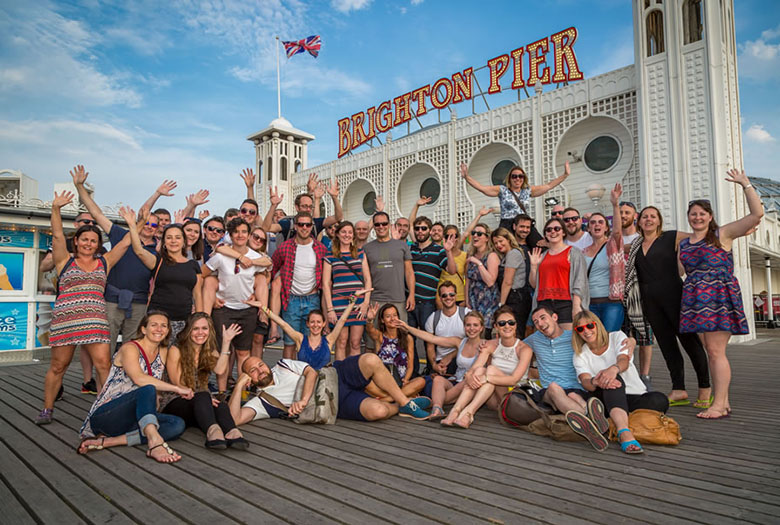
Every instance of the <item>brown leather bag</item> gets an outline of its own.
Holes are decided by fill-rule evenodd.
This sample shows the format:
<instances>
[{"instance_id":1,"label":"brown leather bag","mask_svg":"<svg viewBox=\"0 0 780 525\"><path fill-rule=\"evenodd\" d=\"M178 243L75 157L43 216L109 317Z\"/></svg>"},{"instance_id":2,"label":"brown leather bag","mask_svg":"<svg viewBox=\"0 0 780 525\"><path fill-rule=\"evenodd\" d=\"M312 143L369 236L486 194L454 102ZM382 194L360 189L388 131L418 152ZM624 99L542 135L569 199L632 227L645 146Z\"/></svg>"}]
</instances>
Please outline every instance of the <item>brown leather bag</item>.
<instances>
[{"instance_id":1,"label":"brown leather bag","mask_svg":"<svg viewBox=\"0 0 780 525\"><path fill-rule=\"evenodd\" d=\"M553 414L551 409L539 407L533 400L528 391L521 387L516 387L504 397L499 407L498 414L499 420L503 425L515 427L533 434L552 438L557 441L582 441L586 439L573 431L566 421L564 414Z\"/></svg>"},{"instance_id":2,"label":"brown leather bag","mask_svg":"<svg viewBox=\"0 0 780 525\"><path fill-rule=\"evenodd\" d=\"M660 412L647 409L637 409L629 414L629 422L628 426L635 439L642 444L661 445L678 445L682 438L680 431L679 424L673 419ZM614 441L618 441L617 430L615 425L610 418L609 438Z\"/></svg>"}]
</instances>

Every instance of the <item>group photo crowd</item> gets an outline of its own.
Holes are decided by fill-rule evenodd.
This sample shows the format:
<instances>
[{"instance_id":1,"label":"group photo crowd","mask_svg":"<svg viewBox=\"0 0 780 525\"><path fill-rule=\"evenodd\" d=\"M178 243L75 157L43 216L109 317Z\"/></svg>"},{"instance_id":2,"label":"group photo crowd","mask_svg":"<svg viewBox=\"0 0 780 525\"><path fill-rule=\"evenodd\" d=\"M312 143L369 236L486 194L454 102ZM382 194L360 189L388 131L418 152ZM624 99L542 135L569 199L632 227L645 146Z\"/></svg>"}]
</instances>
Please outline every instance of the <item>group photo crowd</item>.
<instances>
[{"instance_id":1,"label":"group photo crowd","mask_svg":"<svg viewBox=\"0 0 780 525\"><path fill-rule=\"evenodd\" d=\"M205 209L210 193L206 188L185 197L182 209L160 207L160 198L172 200L177 183L166 179L138 209L125 206L118 211L126 226L107 219L86 183L99 188L109 185L77 165L70 172L76 192L55 193L51 209L52 246L39 268L56 276L56 297L50 329L51 362L43 385L43 408L33 420L41 426L56 418L56 403L64 394L63 377L77 354L83 374L82 393L96 396L80 430L80 455L116 446L145 446L149 458L166 464L182 460L173 443L190 426L202 431L207 449L249 448L240 427L267 418L303 419L333 398L334 418L371 422L397 416L468 430L478 410L503 412L510 394L524 388L530 403L562 418L569 429L600 452L609 447L609 433L627 455L646 452L628 424L637 409L665 414L673 407L690 405L698 409L696 425L729 418L731 370L727 354L730 337L749 332L732 253L733 241L756 230L764 213L759 195L742 169L732 169L722 175L745 195L748 215L719 226L709 199L688 202L686 231L667 230L659 208L623 200L620 183L609 190L610 212L586 212L556 204L541 225L531 217L532 201L564 182L570 174L568 162L559 176L544 185L531 185L526 170L514 165L500 185L483 185L461 164L458 175L464 184L497 201L494 208L482 207L464 231L424 216L430 197L421 197L407 215L392 221L381 196L376 199L376 212L367 220L345 221L338 182L309 177L306 193L290 196L294 209L281 209L285 196L270 188L270 206L262 216L255 195L256 175L246 168L235 181L246 187L246 199L220 216ZM672 383L665 393L654 389L650 371L654 343L659 348ZM62 215L76 203L83 211L74 217L75 233L66 233ZM270 367L263 350L280 342L283 357ZM684 354L695 372L697 386L688 393ZM324 198L331 199L333 215L321 216Z\"/></svg>"}]
</instances>

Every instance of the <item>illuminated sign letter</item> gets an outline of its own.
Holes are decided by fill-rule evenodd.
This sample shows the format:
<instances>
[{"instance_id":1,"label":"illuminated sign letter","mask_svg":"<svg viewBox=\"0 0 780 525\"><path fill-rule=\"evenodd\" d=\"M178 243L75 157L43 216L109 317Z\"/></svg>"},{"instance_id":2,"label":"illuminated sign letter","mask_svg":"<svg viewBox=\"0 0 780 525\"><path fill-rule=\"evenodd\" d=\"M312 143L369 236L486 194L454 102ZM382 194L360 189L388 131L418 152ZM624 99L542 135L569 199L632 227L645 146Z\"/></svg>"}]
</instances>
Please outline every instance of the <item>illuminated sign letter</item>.
<instances>
[{"instance_id":1,"label":"illuminated sign letter","mask_svg":"<svg viewBox=\"0 0 780 525\"><path fill-rule=\"evenodd\" d=\"M375 126L377 132L385 132L389 130L393 126L392 121L390 107L391 109L391 105L390 101L385 101L379 105L376 115Z\"/></svg>"},{"instance_id":2,"label":"illuminated sign letter","mask_svg":"<svg viewBox=\"0 0 780 525\"><path fill-rule=\"evenodd\" d=\"M511 56L513 61L514 71L514 78L511 87L513 89L518 89L524 87L523 77L522 70L522 57L525 48L521 47L511 52Z\"/></svg>"},{"instance_id":3,"label":"illuminated sign letter","mask_svg":"<svg viewBox=\"0 0 780 525\"><path fill-rule=\"evenodd\" d=\"M553 82L562 82L568 80L582 80L584 77L578 66L577 60L572 47L577 37L577 29L571 26L570 28L555 34L550 37L554 46L555 73L553 77ZM564 72L564 64L565 62L568 75Z\"/></svg>"},{"instance_id":4,"label":"illuminated sign letter","mask_svg":"<svg viewBox=\"0 0 780 525\"><path fill-rule=\"evenodd\" d=\"M352 123L353 133L352 148L355 148L366 142L368 138L364 131L363 125L365 121L366 116L364 112L360 112L352 115Z\"/></svg>"},{"instance_id":5,"label":"illuminated sign letter","mask_svg":"<svg viewBox=\"0 0 780 525\"><path fill-rule=\"evenodd\" d=\"M366 141L373 139L376 135L375 126L375 116L376 108L372 107L367 109L366 114L367 112L368 133L366 137Z\"/></svg>"},{"instance_id":6,"label":"illuminated sign letter","mask_svg":"<svg viewBox=\"0 0 780 525\"><path fill-rule=\"evenodd\" d=\"M453 88L449 78L444 77L436 81L433 86L431 92L431 104L437 109L442 109L449 105L451 101L453 93ZM445 86L446 98L443 100L439 100L440 87Z\"/></svg>"},{"instance_id":7,"label":"illuminated sign letter","mask_svg":"<svg viewBox=\"0 0 780 525\"><path fill-rule=\"evenodd\" d=\"M500 92L501 88L499 84L499 79L506 71L509 61L509 56L505 54L489 60L487 64L490 72L490 82L488 92L488 94L494 94Z\"/></svg>"},{"instance_id":8,"label":"illuminated sign letter","mask_svg":"<svg viewBox=\"0 0 780 525\"><path fill-rule=\"evenodd\" d=\"M461 73L456 73L452 75L452 80L454 87L454 94L453 103L458 103L464 100L470 100L472 97L472 76L473 68L467 68ZM463 75L467 78L464 80Z\"/></svg>"},{"instance_id":9,"label":"illuminated sign letter","mask_svg":"<svg viewBox=\"0 0 780 525\"><path fill-rule=\"evenodd\" d=\"M412 97L416 98L417 105L417 109L416 114L418 117L423 115L427 113L427 109L425 103L425 98L430 92L430 85L425 86L417 89L412 92Z\"/></svg>"},{"instance_id":10,"label":"illuminated sign letter","mask_svg":"<svg viewBox=\"0 0 780 525\"><path fill-rule=\"evenodd\" d=\"M545 64L546 60L546 55L549 46L548 37L526 46L529 57L530 73L527 84L532 86L539 82L546 84L550 82L550 74L549 67L544 66L541 78L539 77L538 72L539 66Z\"/></svg>"},{"instance_id":11,"label":"illuminated sign letter","mask_svg":"<svg viewBox=\"0 0 780 525\"><path fill-rule=\"evenodd\" d=\"M410 109L410 105L411 93L407 93L393 99L395 106L395 118L392 126L397 126L405 122L409 121L412 117Z\"/></svg>"},{"instance_id":12,"label":"illuminated sign letter","mask_svg":"<svg viewBox=\"0 0 780 525\"><path fill-rule=\"evenodd\" d=\"M338 121L339 133L339 149L338 156L339 158L346 154L350 150L352 146L351 134L349 130L351 122L349 118L343 118Z\"/></svg>"}]
</instances>

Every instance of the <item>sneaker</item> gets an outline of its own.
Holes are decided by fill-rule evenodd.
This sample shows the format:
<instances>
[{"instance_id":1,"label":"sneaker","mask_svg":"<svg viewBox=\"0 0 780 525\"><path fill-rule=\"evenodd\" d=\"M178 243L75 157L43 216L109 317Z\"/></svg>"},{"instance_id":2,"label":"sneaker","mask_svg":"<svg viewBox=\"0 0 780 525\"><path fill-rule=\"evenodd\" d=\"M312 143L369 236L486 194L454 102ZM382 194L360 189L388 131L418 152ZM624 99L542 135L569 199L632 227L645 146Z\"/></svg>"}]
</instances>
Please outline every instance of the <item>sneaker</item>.
<instances>
[{"instance_id":1,"label":"sneaker","mask_svg":"<svg viewBox=\"0 0 780 525\"><path fill-rule=\"evenodd\" d=\"M430 408L432 404L431 398L423 396L419 396L412 399L417 406L422 409L426 410Z\"/></svg>"},{"instance_id":2,"label":"sneaker","mask_svg":"<svg viewBox=\"0 0 780 525\"><path fill-rule=\"evenodd\" d=\"M37 416L34 421L36 425L40 425L51 424L53 417L53 409L43 409Z\"/></svg>"},{"instance_id":3,"label":"sneaker","mask_svg":"<svg viewBox=\"0 0 780 525\"><path fill-rule=\"evenodd\" d=\"M81 391L82 394L88 394L97 395L97 389L95 380L92 378L87 382L82 384Z\"/></svg>"},{"instance_id":4,"label":"sneaker","mask_svg":"<svg viewBox=\"0 0 780 525\"><path fill-rule=\"evenodd\" d=\"M594 423L601 434L605 434L609 429L609 423L606 416L604 406L600 400L595 397L591 397L587 403L587 414L589 419Z\"/></svg>"},{"instance_id":5,"label":"sneaker","mask_svg":"<svg viewBox=\"0 0 780 525\"><path fill-rule=\"evenodd\" d=\"M421 408L416 404L414 400L410 400L408 403L399 409L399 415L402 417L408 417L419 420L424 420L428 418L430 414Z\"/></svg>"},{"instance_id":6,"label":"sneaker","mask_svg":"<svg viewBox=\"0 0 780 525\"><path fill-rule=\"evenodd\" d=\"M651 379L651 375L640 375L640 380L644 383L646 387L648 392L653 391Z\"/></svg>"},{"instance_id":7,"label":"sneaker","mask_svg":"<svg viewBox=\"0 0 780 525\"><path fill-rule=\"evenodd\" d=\"M62 400L64 393L64 387L61 385L56 396L55 397L55 401L59 401Z\"/></svg>"},{"instance_id":8,"label":"sneaker","mask_svg":"<svg viewBox=\"0 0 780 525\"><path fill-rule=\"evenodd\" d=\"M609 443L603 434L600 433L596 425L585 415L576 411L571 410L566 413L565 418L571 429L578 434L584 437L591 445L595 449L600 452L605 451L608 447Z\"/></svg>"}]
</instances>

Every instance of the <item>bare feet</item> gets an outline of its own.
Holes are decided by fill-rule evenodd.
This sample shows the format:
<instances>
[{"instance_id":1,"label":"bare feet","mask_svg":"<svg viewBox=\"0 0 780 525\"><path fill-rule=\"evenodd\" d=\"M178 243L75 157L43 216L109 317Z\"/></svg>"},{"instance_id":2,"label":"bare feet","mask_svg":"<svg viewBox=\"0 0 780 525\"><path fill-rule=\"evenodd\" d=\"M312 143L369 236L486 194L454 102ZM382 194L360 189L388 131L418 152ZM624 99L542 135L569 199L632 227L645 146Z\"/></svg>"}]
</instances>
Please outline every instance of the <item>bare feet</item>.
<instances>
[{"instance_id":1,"label":"bare feet","mask_svg":"<svg viewBox=\"0 0 780 525\"><path fill-rule=\"evenodd\" d=\"M181 456L174 452L166 442L161 443L150 447L147 452L147 457L152 458L161 463L173 463L181 460Z\"/></svg>"},{"instance_id":2,"label":"bare feet","mask_svg":"<svg viewBox=\"0 0 780 525\"><path fill-rule=\"evenodd\" d=\"M449 414L446 418L441 420L440 424L444 426L453 426L460 412L460 408L453 407Z\"/></svg>"},{"instance_id":3,"label":"bare feet","mask_svg":"<svg viewBox=\"0 0 780 525\"><path fill-rule=\"evenodd\" d=\"M475 416L469 412L463 411L458 418L454 421L454 425L461 428L468 429L473 422Z\"/></svg>"},{"instance_id":4,"label":"bare feet","mask_svg":"<svg viewBox=\"0 0 780 525\"><path fill-rule=\"evenodd\" d=\"M688 395L687 391L683 390L672 390L668 395L669 401L682 401L688 399ZM710 397L708 393L707 398Z\"/></svg>"},{"instance_id":5,"label":"bare feet","mask_svg":"<svg viewBox=\"0 0 780 525\"><path fill-rule=\"evenodd\" d=\"M731 408L722 408L710 407L708 409L698 413L697 417L701 419L722 419L730 417Z\"/></svg>"}]
</instances>

